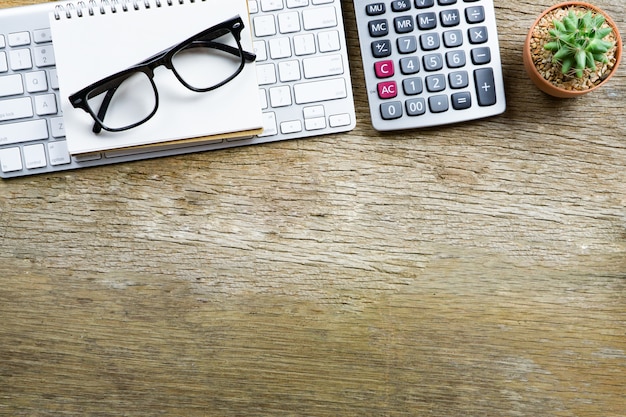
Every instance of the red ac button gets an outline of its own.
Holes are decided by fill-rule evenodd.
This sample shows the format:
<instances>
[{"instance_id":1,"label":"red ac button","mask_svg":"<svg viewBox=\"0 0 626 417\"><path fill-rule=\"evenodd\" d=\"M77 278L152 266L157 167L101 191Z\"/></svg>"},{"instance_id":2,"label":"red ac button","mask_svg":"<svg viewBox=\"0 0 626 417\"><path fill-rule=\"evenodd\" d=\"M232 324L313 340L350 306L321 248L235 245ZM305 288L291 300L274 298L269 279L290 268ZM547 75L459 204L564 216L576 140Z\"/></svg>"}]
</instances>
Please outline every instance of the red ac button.
<instances>
[{"instance_id":1,"label":"red ac button","mask_svg":"<svg viewBox=\"0 0 626 417\"><path fill-rule=\"evenodd\" d=\"M386 99L393 98L397 96L397 85L395 81L391 81L387 82L382 82L377 85L378 94L381 99Z\"/></svg>"}]
</instances>

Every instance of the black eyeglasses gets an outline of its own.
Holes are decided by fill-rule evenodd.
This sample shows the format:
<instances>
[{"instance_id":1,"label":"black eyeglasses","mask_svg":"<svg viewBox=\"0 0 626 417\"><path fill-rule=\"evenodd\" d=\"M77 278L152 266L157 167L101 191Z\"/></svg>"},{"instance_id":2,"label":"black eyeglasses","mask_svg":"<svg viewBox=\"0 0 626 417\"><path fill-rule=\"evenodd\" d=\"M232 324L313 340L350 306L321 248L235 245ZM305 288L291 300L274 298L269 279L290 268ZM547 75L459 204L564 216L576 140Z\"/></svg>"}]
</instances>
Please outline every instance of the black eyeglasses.
<instances>
[{"instance_id":1,"label":"black eyeglasses","mask_svg":"<svg viewBox=\"0 0 626 417\"><path fill-rule=\"evenodd\" d=\"M201 32L176 45L169 48L138 64L96 82L69 96L72 105L89 113L95 121L93 133L100 133L102 129L112 132L125 131L148 121L157 111L159 99L157 88L154 81L154 70L162 65L171 70L179 81L188 89L197 92L206 92L219 88L233 79L242 71L246 62L254 62L256 55L242 49L241 34L244 25L240 15Z\"/></svg>"}]
</instances>

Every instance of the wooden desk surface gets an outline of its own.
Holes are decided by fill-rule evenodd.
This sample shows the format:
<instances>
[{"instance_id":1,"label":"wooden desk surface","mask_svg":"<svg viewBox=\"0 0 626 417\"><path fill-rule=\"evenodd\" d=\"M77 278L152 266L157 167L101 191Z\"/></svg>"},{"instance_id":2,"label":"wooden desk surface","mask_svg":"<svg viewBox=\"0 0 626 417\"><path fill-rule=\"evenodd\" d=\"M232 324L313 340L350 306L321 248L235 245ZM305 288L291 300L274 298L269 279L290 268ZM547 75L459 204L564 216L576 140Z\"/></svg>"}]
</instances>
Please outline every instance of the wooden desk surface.
<instances>
[{"instance_id":1,"label":"wooden desk surface","mask_svg":"<svg viewBox=\"0 0 626 417\"><path fill-rule=\"evenodd\" d=\"M626 69L598 93L574 101L554 101L536 90L522 71L521 49L527 27L541 10L554 2L496 2L509 108L503 116L461 125L383 135L370 128L356 36L352 2L344 1L358 116L357 129L346 134L133 163L0 182L0 416L291 415L340 416L626 416L626 122ZM626 32L623 1L598 0ZM20 0L2 0L2 7L26 3Z\"/></svg>"}]
</instances>

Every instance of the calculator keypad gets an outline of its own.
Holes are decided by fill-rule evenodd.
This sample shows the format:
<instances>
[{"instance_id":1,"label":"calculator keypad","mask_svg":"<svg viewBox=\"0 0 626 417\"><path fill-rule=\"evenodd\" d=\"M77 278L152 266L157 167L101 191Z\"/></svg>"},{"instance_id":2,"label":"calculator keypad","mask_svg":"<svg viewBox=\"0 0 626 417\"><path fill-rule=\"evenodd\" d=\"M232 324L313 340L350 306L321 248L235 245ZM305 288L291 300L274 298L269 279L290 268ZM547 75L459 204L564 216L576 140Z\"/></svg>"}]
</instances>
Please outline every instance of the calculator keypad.
<instances>
[{"instance_id":1,"label":"calculator keypad","mask_svg":"<svg viewBox=\"0 0 626 417\"><path fill-rule=\"evenodd\" d=\"M414 128L454 123L501 114L506 108L493 0L354 0L368 97L373 126L379 130L390 130Z\"/></svg>"}]
</instances>

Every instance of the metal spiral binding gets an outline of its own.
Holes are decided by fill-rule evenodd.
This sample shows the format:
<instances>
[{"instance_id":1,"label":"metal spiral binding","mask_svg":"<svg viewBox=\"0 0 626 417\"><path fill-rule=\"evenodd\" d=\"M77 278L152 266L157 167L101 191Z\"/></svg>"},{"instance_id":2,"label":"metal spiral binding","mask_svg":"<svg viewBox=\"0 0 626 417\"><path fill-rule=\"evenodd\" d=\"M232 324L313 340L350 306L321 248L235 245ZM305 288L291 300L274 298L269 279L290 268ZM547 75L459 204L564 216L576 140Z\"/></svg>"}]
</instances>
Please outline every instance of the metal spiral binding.
<instances>
[{"instance_id":1,"label":"metal spiral binding","mask_svg":"<svg viewBox=\"0 0 626 417\"><path fill-rule=\"evenodd\" d=\"M141 8L148 9L153 6L158 8L164 6L163 0L90 0L86 2L82 0L75 3L69 2L55 6L53 14L55 20L60 20L63 16L68 19L78 17L82 17L86 15L92 16L97 13L104 15L109 12L116 13L119 11L126 12L130 10L140 10ZM164 0L167 6L172 6L176 3L181 5L186 2L190 3L194 3L198 0ZM207 0L199 0L203 2Z\"/></svg>"}]
</instances>

